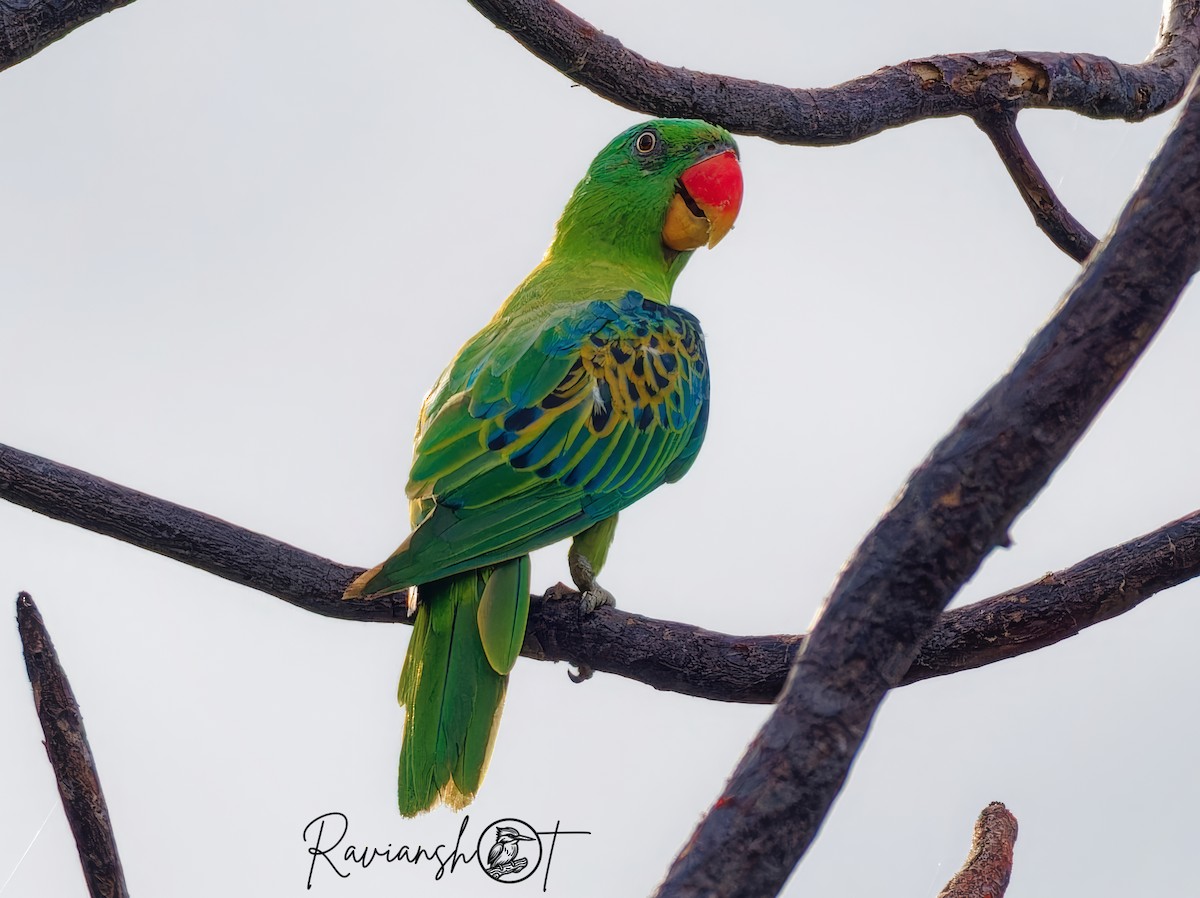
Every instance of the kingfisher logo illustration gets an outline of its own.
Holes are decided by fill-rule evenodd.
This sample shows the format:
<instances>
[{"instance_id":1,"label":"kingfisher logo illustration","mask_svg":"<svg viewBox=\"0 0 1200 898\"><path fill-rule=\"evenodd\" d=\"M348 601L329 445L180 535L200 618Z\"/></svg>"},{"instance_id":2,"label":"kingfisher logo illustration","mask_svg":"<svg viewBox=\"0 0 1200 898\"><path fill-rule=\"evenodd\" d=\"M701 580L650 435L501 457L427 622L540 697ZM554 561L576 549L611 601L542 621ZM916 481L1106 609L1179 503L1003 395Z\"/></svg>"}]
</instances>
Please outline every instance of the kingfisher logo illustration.
<instances>
[{"instance_id":1,"label":"kingfisher logo illustration","mask_svg":"<svg viewBox=\"0 0 1200 898\"><path fill-rule=\"evenodd\" d=\"M498 882L513 883L523 881L533 874L540 864L542 857L542 847L540 835L527 823L514 817L495 821L484 828L477 846L477 860L486 874Z\"/></svg>"}]
</instances>

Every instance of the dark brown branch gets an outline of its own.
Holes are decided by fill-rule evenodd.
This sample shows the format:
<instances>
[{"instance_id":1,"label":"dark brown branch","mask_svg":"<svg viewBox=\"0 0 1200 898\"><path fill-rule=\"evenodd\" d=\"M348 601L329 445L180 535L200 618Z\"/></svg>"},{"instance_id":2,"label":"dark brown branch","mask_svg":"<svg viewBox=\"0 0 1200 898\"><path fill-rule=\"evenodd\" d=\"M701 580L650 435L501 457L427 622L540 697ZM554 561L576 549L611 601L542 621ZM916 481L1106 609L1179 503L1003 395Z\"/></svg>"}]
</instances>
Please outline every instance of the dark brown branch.
<instances>
[{"instance_id":1,"label":"dark brown branch","mask_svg":"<svg viewBox=\"0 0 1200 898\"><path fill-rule=\"evenodd\" d=\"M1039 649L1076 635L1084 629L1117 616L1133 608L1152 595L1200 575L1200 510L1139 537L1098 553L1066 569L976 603L944 613L904 677L904 684L979 667Z\"/></svg>"},{"instance_id":2,"label":"dark brown branch","mask_svg":"<svg viewBox=\"0 0 1200 898\"><path fill-rule=\"evenodd\" d=\"M1026 147L1016 127L1016 112L1004 110L983 112L974 117L975 122L991 141L1040 229L1047 234L1057 247L1076 261L1083 262L1097 245L1097 239L1067 211L1055 194Z\"/></svg>"},{"instance_id":3,"label":"dark brown branch","mask_svg":"<svg viewBox=\"0 0 1200 898\"><path fill-rule=\"evenodd\" d=\"M980 814L975 824L971 851L964 865L939 893L938 898L1003 898L1011 876L1014 848L1018 832L1017 819L999 802L991 802Z\"/></svg>"},{"instance_id":4,"label":"dark brown branch","mask_svg":"<svg viewBox=\"0 0 1200 898\"><path fill-rule=\"evenodd\" d=\"M269 594L325 616L351 619L392 621L406 617L404 594L382 600L345 602L340 598L344 587L364 569L345 566L216 518L93 476L82 471L0 444L0 498L55 518L107 535Z\"/></svg>"},{"instance_id":5,"label":"dark brown branch","mask_svg":"<svg viewBox=\"0 0 1200 898\"><path fill-rule=\"evenodd\" d=\"M901 685L976 668L1052 645L1133 608L1152 595L1200 575L1200 515L1199 511L1147 534L1094 555L1069 568L979 602L943 613L901 681ZM564 660L645 682L653 687L712 700L767 703L776 700L803 640L803 636L731 636L683 624L651 619L607 609L590 616L579 616L573 602L547 602L534 610L524 654L549 660Z\"/></svg>"},{"instance_id":6,"label":"dark brown branch","mask_svg":"<svg viewBox=\"0 0 1200 898\"><path fill-rule=\"evenodd\" d=\"M900 683L944 607L994 546L1006 544L1008 526L1047 481L1157 332L1200 263L1200 96L1193 84L1181 117L1119 219L1111 236L1090 258L1061 308L1029 345L1012 370L991 388L911 476L902 493L849 561L803 647L773 714L750 746L725 789L670 870L659 896L763 896L777 893L815 835L843 782L885 692Z\"/></svg>"},{"instance_id":7,"label":"dark brown branch","mask_svg":"<svg viewBox=\"0 0 1200 898\"><path fill-rule=\"evenodd\" d=\"M70 2L55 2L51 0L0 0L0 72L34 55L77 28L108 12L128 5L134 0L74 0Z\"/></svg>"},{"instance_id":8,"label":"dark brown branch","mask_svg":"<svg viewBox=\"0 0 1200 898\"><path fill-rule=\"evenodd\" d=\"M18 594L16 606L18 627L36 708L45 737L45 747L76 844L91 898L129 898L107 807L78 705L40 614L29 593Z\"/></svg>"},{"instance_id":9,"label":"dark brown branch","mask_svg":"<svg viewBox=\"0 0 1200 898\"><path fill-rule=\"evenodd\" d=\"M850 143L885 130L928 118L969 115L988 135L1040 228L1069 256L1083 262L1097 240L1061 206L1015 129L1016 112L1026 108L1065 109L1096 118L1140 120L1168 109L1178 101L1200 59L1200 5L1193 0L1167 0L1156 47L1142 64L1123 64L1088 54L994 51L948 55L907 61L829 88L802 89L661 65L627 48L553 0L470 0L473 6L543 61L601 96L627 108L656 115L707 119L737 132L788 144L831 145Z\"/></svg>"},{"instance_id":10,"label":"dark brown branch","mask_svg":"<svg viewBox=\"0 0 1200 898\"><path fill-rule=\"evenodd\" d=\"M320 557L205 514L158 499L49 460L0 444L0 497L67 523L119 539L282 599L308 611L340 619L406 623L402 599L343 602L341 589L362 570ZM902 682L907 683L982 666L1056 643L1129 610L1156 593L1200 575L1200 515L1200 511L1034 582L942 615ZM547 601L535 596L523 655L540 660L565 661L647 683L654 688L718 701L770 703L777 697L804 637L795 635L736 636L606 608L586 616L575 601ZM557 587L547 595L562 595Z\"/></svg>"},{"instance_id":11,"label":"dark brown branch","mask_svg":"<svg viewBox=\"0 0 1200 898\"><path fill-rule=\"evenodd\" d=\"M1124 64L1089 54L995 51L946 55L901 63L829 88L801 89L669 66L649 60L552 0L469 0L476 9L546 63L601 96L626 108L655 115L707 119L738 133L763 137L780 143L808 145L846 144L918 120L997 109L1048 108L1069 110L1092 117L1140 120L1169 108L1179 100L1200 58L1200 31L1195 0L1168 0L1155 49L1143 64Z\"/></svg>"}]
</instances>

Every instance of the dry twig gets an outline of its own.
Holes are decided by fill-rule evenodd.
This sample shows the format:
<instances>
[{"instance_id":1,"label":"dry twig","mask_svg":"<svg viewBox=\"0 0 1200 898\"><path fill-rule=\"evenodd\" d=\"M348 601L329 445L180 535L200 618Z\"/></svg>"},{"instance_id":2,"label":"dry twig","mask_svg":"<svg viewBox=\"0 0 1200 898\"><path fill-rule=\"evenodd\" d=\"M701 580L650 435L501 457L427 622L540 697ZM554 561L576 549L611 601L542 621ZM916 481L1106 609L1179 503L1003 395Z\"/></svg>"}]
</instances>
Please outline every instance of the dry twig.
<instances>
[{"instance_id":1,"label":"dry twig","mask_svg":"<svg viewBox=\"0 0 1200 898\"><path fill-rule=\"evenodd\" d=\"M40 614L30 595L23 592L18 595L16 606L18 626L38 716L46 738L45 746L77 847L89 893L94 898L129 898L107 808L78 705Z\"/></svg>"}]
</instances>

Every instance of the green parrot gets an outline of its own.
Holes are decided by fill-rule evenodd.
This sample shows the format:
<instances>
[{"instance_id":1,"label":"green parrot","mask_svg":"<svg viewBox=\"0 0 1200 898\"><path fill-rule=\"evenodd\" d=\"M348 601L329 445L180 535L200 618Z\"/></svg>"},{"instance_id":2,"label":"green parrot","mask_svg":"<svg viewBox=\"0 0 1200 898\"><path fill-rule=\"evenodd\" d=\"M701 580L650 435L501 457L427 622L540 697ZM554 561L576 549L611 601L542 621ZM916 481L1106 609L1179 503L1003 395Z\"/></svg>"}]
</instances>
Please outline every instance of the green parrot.
<instances>
[{"instance_id":1,"label":"green parrot","mask_svg":"<svg viewBox=\"0 0 1200 898\"><path fill-rule=\"evenodd\" d=\"M571 536L569 570L589 612L613 599L596 581L613 538L618 512L664 483L677 481L690 469L703 440L708 416L709 372L698 319L670 305L673 284L696 247L715 245L731 228L742 201L742 178L736 143L726 130L701 121L667 119L646 122L621 133L599 153L567 203L545 258L511 294L490 322L465 344L426 397L419 417L407 493L413 532L386 561L353 581L345 597L376 597L408 589L416 617L397 695L406 712L399 766L400 813L413 816L442 801L457 810L470 802L478 790L492 750L509 674L522 647L529 605L530 552Z\"/></svg>"}]
</instances>

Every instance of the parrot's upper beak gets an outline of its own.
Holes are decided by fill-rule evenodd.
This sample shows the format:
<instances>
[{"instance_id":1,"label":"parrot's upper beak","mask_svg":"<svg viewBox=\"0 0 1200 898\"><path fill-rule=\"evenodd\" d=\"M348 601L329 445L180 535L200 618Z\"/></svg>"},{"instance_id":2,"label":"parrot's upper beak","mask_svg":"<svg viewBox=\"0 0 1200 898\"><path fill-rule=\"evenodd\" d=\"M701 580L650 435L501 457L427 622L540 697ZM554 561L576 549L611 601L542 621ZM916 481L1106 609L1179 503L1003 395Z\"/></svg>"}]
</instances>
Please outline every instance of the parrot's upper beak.
<instances>
[{"instance_id":1,"label":"parrot's upper beak","mask_svg":"<svg viewBox=\"0 0 1200 898\"><path fill-rule=\"evenodd\" d=\"M713 248L731 229L739 211L743 193L742 171L734 150L727 150L694 164L684 171L676 183L676 191L669 206L662 232L662 241L670 249L681 252L695 249L703 245Z\"/></svg>"}]
</instances>

